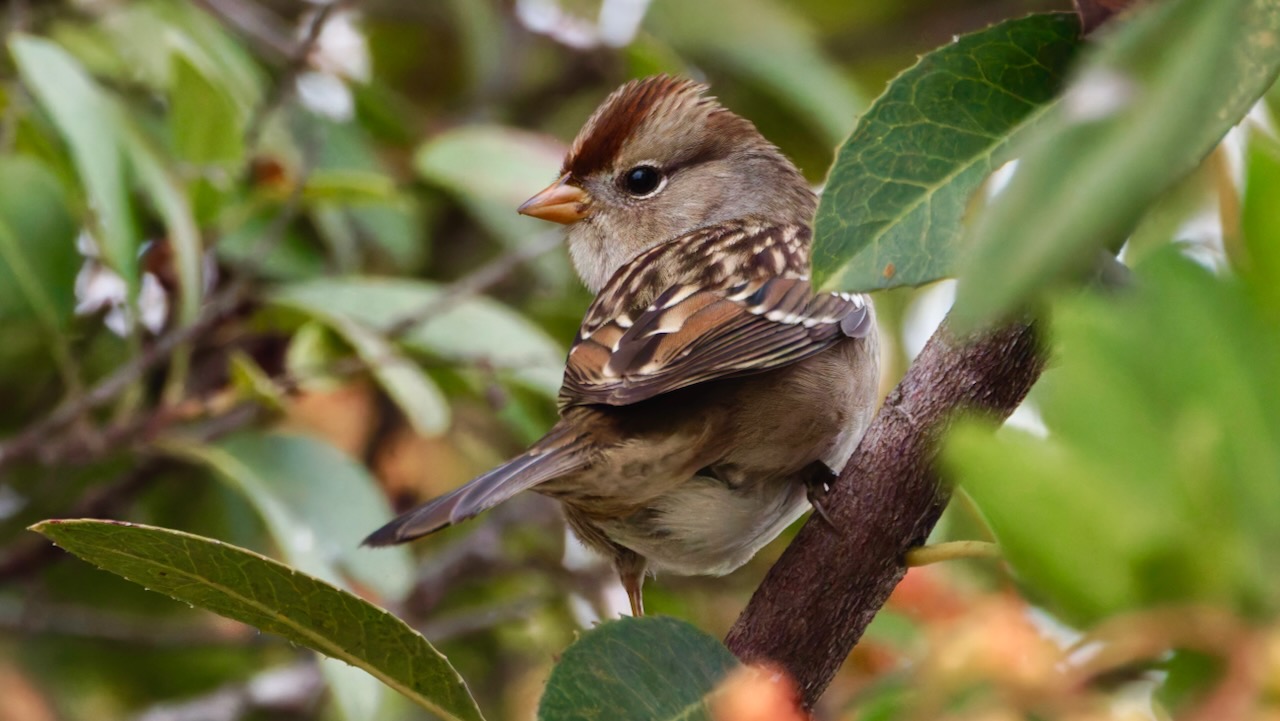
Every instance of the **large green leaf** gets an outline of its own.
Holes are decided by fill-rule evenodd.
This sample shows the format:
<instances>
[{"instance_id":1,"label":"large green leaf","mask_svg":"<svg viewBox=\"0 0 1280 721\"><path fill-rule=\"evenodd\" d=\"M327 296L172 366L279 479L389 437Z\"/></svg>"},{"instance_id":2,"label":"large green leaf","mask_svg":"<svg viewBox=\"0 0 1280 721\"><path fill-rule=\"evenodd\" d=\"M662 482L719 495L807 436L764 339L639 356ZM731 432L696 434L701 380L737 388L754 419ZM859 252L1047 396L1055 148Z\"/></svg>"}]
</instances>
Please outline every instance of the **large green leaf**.
<instances>
[{"instance_id":1,"label":"large green leaf","mask_svg":"<svg viewBox=\"0 0 1280 721\"><path fill-rule=\"evenodd\" d=\"M138 236L127 194L128 186L115 119L115 109L110 100L71 56L55 44L46 40L15 33L8 44L25 85L51 118L68 145L92 212L104 259L132 286L136 285Z\"/></svg>"},{"instance_id":2,"label":"large green leaf","mask_svg":"<svg viewBox=\"0 0 1280 721\"><path fill-rule=\"evenodd\" d=\"M1057 281L1087 269L1101 247L1117 248L1155 197L1195 167L1273 82L1280 67L1280 15L1273 0L1169 0L1146 4L1102 37L1075 74L1062 100L1019 145L1020 162L1005 191L996 197L971 227L972 247L962 268L954 317L958 327L971 326L1005 313Z\"/></svg>"},{"instance_id":3,"label":"large green leaf","mask_svg":"<svg viewBox=\"0 0 1280 721\"><path fill-rule=\"evenodd\" d=\"M399 547L375 554L360 552L359 544L366 530L380 525L391 515L386 500L365 468L327 443L307 437L278 434L243 433L211 445L170 443L169 450L206 464L217 471L256 508L291 566L343 589L349 588L344 576L377 593L380 598L397 601L407 594L413 579L413 568L407 549ZM381 688L368 676L340 663L326 663L322 669L349 721L371 718L379 705Z\"/></svg>"},{"instance_id":4,"label":"large green leaf","mask_svg":"<svg viewBox=\"0 0 1280 721\"><path fill-rule=\"evenodd\" d=\"M996 437L971 427L952 438L943 456L990 523L1011 565L1028 586L1068 619L1085 625L1116 613L1166 604L1206 602L1254 615L1280 612L1280 533L1280 482L1280 385L1275 381L1280 362L1280 319L1264 317L1241 282L1218 278L1167 248L1140 268L1136 287L1129 295L1077 298L1054 309L1054 330L1060 346L1058 364L1042 379L1037 400L1050 434L1046 440L1011 431Z\"/></svg>"},{"instance_id":5,"label":"large green leaf","mask_svg":"<svg viewBox=\"0 0 1280 721\"><path fill-rule=\"evenodd\" d=\"M300 435L246 432L209 445L169 443L169 450L211 466L258 510L291 566L340 586L344 575L391 601L403 598L413 582L413 568L409 554L402 546L372 554L358 547L368 530L384 523L391 514L387 501L365 467L324 441Z\"/></svg>"},{"instance_id":6,"label":"large green leaf","mask_svg":"<svg viewBox=\"0 0 1280 721\"><path fill-rule=\"evenodd\" d=\"M537 326L499 303L483 297L470 297L451 302L408 330L400 339L407 347L452 361L487 364L510 372L519 380L550 395L559 391L564 355L562 349ZM377 330L384 330L436 303L444 291L440 286L422 281L386 278L346 278L308 281L281 287L269 298L273 304L298 310L322 320L343 317Z\"/></svg>"},{"instance_id":7,"label":"large green leaf","mask_svg":"<svg viewBox=\"0 0 1280 721\"><path fill-rule=\"evenodd\" d=\"M825 187L816 219L812 270L817 283L849 290L867 290L928 283L953 273L971 197L993 170L1009 159L1010 141L1020 129L1041 115L1058 90L1078 43L1079 24L1074 14L1032 15L965 36L927 55L893 81L862 118L840 150Z\"/></svg>"},{"instance_id":8,"label":"large green leaf","mask_svg":"<svg viewBox=\"0 0 1280 721\"><path fill-rule=\"evenodd\" d=\"M27 156L0 157L0 242L0 318L35 315L50 331L57 332L71 316L75 301L74 283L79 257L75 248L76 227L68 209L63 191L56 179L43 165Z\"/></svg>"},{"instance_id":9,"label":"large green leaf","mask_svg":"<svg viewBox=\"0 0 1280 721\"><path fill-rule=\"evenodd\" d=\"M364 670L424 708L447 720L482 721L482 716L463 681L449 663L423 637L390 613L330 584L252 552L213 540L166 529L107 521L80 520L45 521L31 528L80 558L150 589L272 633Z\"/></svg>"},{"instance_id":10,"label":"large green leaf","mask_svg":"<svg viewBox=\"0 0 1280 721\"><path fill-rule=\"evenodd\" d=\"M667 617L645 617L614 620L589 631L567 649L550 676L538 709L538 721L690 721L711 718L705 701L717 685L739 663L722 643L687 623Z\"/></svg>"}]
</instances>

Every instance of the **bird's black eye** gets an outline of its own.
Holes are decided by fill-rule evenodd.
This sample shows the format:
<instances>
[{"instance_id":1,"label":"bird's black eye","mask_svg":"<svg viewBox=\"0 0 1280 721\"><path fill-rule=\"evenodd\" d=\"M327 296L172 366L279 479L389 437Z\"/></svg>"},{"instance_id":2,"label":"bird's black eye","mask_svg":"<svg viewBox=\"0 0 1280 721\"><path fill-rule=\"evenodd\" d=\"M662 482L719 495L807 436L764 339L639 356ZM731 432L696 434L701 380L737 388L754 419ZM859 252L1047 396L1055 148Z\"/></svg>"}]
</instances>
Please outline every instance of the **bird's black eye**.
<instances>
[{"instance_id":1,"label":"bird's black eye","mask_svg":"<svg viewBox=\"0 0 1280 721\"><path fill-rule=\"evenodd\" d=\"M639 197L647 196L657 191L662 183L663 177L660 171L652 166L640 165L627 170L621 178L623 187L629 194Z\"/></svg>"}]
</instances>

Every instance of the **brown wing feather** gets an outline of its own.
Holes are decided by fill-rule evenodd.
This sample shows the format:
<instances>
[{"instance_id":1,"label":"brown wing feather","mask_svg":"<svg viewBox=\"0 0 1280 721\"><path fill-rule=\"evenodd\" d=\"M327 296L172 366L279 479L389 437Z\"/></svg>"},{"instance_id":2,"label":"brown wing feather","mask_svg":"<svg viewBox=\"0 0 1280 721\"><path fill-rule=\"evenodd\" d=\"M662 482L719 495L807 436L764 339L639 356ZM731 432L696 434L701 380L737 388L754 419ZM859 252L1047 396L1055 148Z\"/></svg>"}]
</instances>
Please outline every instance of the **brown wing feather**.
<instances>
[{"instance_id":1,"label":"brown wing feather","mask_svg":"<svg viewBox=\"0 0 1280 721\"><path fill-rule=\"evenodd\" d=\"M806 279L773 277L729 288L703 289L675 286L662 293L650 308L633 321L603 323L571 348L561 399L564 405L595 404L628 405L683 387L715 379L755 373L797 362L825 350L844 338L864 336L870 326L868 308L863 297L838 294L814 294Z\"/></svg>"}]
</instances>

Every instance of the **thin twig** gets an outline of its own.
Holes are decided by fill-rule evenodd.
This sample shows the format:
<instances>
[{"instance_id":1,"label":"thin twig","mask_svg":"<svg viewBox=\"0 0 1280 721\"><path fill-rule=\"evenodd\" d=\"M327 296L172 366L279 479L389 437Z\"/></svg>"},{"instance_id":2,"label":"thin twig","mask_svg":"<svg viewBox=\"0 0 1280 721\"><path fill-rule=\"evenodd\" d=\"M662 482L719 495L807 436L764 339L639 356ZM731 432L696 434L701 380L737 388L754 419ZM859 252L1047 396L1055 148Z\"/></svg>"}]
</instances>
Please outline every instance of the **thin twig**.
<instances>
[{"instance_id":1,"label":"thin twig","mask_svg":"<svg viewBox=\"0 0 1280 721\"><path fill-rule=\"evenodd\" d=\"M252 151L257 148L265 122L292 94L297 78L306 68L328 22L336 12L341 11L354 4L354 0L333 0L315 10L302 40L291 49L287 62L281 74L274 83L265 102L258 105L246 126L245 137L245 147Z\"/></svg>"},{"instance_id":2,"label":"thin twig","mask_svg":"<svg viewBox=\"0 0 1280 721\"><path fill-rule=\"evenodd\" d=\"M85 493L64 515L70 518L108 518L114 516L154 482L181 465L177 461L162 457L146 457L111 483L95 486ZM0 584L27 577L66 555L44 539L34 537L14 544L0 560ZM198 439L208 442L251 424L260 417L261 409L255 404L242 404L190 432Z\"/></svg>"},{"instance_id":3,"label":"thin twig","mask_svg":"<svg viewBox=\"0 0 1280 721\"><path fill-rule=\"evenodd\" d=\"M213 622L212 614L203 620L169 619L105 611L99 608L46 602L32 603L7 596L0 598L0 632L26 636L57 635L116 642L149 647L243 645L261 636L248 626Z\"/></svg>"},{"instance_id":4,"label":"thin twig","mask_svg":"<svg viewBox=\"0 0 1280 721\"><path fill-rule=\"evenodd\" d=\"M520 266L549 252L562 244L562 234L557 231L551 231L537 236L526 246L502 255L449 285L443 292L418 308L410 311L387 327L385 334L392 339L401 337L422 323L450 309L460 301L480 293L505 279Z\"/></svg>"},{"instance_id":5,"label":"thin twig","mask_svg":"<svg viewBox=\"0 0 1280 721\"><path fill-rule=\"evenodd\" d=\"M286 62L291 55L295 45L288 28L279 18L262 7L259 3L242 0L193 0L195 4L250 40L266 59L278 63Z\"/></svg>"},{"instance_id":6,"label":"thin twig","mask_svg":"<svg viewBox=\"0 0 1280 721\"><path fill-rule=\"evenodd\" d=\"M195 322L168 332L134 357L132 361L120 367L82 394L66 399L45 417L30 424L21 432L0 444L0 471L17 461L36 455L42 446L49 443L53 435L64 427L116 398L146 373L166 360L179 348L201 336L235 311L248 297L252 281L247 273L236 277L207 302ZM260 237L251 258L251 263L257 263L275 247L300 209L303 182L301 178L279 213Z\"/></svg>"}]
</instances>

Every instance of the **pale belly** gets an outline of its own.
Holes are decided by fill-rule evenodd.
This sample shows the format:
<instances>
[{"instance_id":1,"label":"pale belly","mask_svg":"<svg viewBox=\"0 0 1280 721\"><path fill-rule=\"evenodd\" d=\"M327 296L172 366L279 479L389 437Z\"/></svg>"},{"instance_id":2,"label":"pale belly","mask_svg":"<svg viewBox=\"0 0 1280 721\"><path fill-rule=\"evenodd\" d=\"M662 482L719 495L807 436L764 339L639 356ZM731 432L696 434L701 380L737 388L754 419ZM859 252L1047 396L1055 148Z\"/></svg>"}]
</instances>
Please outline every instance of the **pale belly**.
<instances>
[{"instance_id":1,"label":"pale belly","mask_svg":"<svg viewBox=\"0 0 1280 721\"><path fill-rule=\"evenodd\" d=\"M724 575L740 567L810 507L805 486L799 482L775 483L752 489L731 489L718 479L695 477L655 501L649 511L627 518L598 523L601 530L615 542L645 557L653 570L685 575Z\"/></svg>"}]
</instances>

